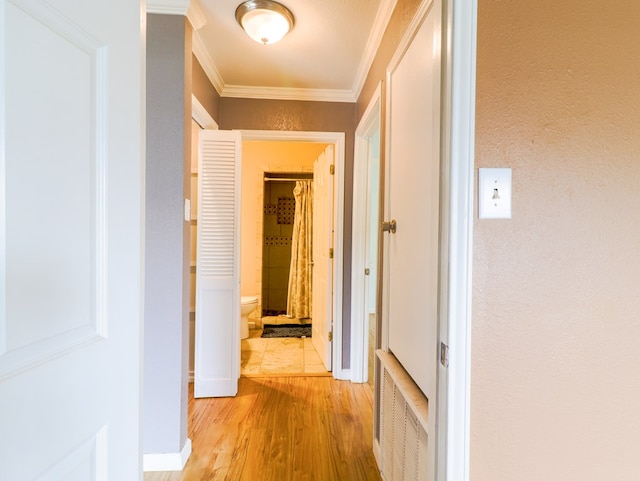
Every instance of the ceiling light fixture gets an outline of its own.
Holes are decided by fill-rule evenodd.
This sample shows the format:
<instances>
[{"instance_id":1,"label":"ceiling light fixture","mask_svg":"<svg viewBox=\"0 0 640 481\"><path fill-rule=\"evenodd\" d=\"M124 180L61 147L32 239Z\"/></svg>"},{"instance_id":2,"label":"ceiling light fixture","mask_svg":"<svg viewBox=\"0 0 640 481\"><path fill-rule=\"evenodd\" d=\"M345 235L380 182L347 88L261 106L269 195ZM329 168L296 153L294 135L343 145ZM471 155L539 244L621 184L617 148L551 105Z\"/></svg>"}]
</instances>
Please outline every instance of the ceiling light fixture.
<instances>
[{"instance_id":1,"label":"ceiling light fixture","mask_svg":"<svg viewBox=\"0 0 640 481\"><path fill-rule=\"evenodd\" d=\"M292 13L283 5L274 1L268 0L248 0L238 6L235 12L236 19L241 26L251 38L257 42L265 45L275 43L282 39L293 27L294 23L294 18Z\"/></svg>"}]
</instances>

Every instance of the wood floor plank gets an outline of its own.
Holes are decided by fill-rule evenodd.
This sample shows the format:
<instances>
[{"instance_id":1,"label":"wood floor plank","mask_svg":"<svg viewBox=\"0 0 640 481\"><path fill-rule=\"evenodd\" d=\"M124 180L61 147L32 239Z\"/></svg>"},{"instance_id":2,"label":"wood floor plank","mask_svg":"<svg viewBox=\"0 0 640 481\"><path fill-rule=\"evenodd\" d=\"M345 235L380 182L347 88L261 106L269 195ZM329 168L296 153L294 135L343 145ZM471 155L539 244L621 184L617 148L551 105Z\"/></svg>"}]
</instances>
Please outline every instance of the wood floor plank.
<instances>
[{"instance_id":1,"label":"wood floor plank","mask_svg":"<svg viewBox=\"0 0 640 481\"><path fill-rule=\"evenodd\" d=\"M372 421L373 417L371 387L367 384L355 384L326 377L269 377L265 378L240 378L238 397L217 399L193 399L190 386L189 417L189 436L192 440L193 452L182 473L145 473L144 481L381 481L372 451Z\"/></svg>"}]
</instances>

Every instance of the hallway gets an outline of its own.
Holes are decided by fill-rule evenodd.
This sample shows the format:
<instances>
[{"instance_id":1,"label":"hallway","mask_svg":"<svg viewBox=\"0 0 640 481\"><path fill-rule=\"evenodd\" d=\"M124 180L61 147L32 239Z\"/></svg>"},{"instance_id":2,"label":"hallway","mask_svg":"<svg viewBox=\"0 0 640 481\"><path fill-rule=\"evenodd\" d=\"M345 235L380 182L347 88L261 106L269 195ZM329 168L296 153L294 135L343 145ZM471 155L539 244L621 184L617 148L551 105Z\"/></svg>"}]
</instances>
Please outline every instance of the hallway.
<instances>
[{"instance_id":1,"label":"hallway","mask_svg":"<svg viewBox=\"0 0 640 481\"><path fill-rule=\"evenodd\" d=\"M193 385L189 386L189 433L193 446L193 452L183 472L165 473L145 473L144 481L298 481L309 480L332 481L377 481L381 479L372 453L372 393L369 384L356 384L327 377L281 377L251 378L242 377L239 382L239 392L236 398L193 399Z\"/></svg>"}]
</instances>

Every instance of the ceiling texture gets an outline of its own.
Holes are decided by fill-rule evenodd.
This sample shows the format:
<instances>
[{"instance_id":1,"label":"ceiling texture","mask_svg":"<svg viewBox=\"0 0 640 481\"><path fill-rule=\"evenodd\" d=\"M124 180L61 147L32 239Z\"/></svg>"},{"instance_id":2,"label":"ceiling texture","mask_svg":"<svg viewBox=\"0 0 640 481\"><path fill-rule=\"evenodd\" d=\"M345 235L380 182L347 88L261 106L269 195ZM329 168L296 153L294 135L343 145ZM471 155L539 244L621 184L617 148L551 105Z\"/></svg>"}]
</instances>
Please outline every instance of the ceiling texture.
<instances>
[{"instance_id":1,"label":"ceiling texture","mask_svg":"<svg viewBox=\"0 0 640 481\"><path fill-rule=\"evenodd\" d=\"M295 16L294 27L284 39L274 45L261 45L250 39L235 20L235 10L242 0L191 0L186 13L193 26L193 51L216 89L224 97L232 97L355 102L359 94L395 4L395 0L280 0Z\"/></svg>"}]
</instances>

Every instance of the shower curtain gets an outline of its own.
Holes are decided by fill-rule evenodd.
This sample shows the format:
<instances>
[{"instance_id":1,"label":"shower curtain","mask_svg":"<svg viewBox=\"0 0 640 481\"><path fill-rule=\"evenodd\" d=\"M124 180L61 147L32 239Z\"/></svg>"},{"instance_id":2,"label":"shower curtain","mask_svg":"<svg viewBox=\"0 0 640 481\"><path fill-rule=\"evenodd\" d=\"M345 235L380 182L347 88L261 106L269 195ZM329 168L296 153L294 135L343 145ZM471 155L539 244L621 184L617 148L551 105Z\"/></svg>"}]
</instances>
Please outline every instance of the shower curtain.
<instances>
[{"instance_id":1,"label":"shower curtain","mask_svg":"<svg viewBox=\"0 0 640 481\"><path fill-rule=\"evenodd\" d=\"M287 316L294 318L302 319L311 318L312 296L312 236L313 218L312 211L313 199L312 180L307 180L297 181L293 192L295 200L295 209L292 242L292 249L288 288L287 311Z\"/></svg>"}]
</instances>

